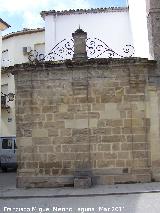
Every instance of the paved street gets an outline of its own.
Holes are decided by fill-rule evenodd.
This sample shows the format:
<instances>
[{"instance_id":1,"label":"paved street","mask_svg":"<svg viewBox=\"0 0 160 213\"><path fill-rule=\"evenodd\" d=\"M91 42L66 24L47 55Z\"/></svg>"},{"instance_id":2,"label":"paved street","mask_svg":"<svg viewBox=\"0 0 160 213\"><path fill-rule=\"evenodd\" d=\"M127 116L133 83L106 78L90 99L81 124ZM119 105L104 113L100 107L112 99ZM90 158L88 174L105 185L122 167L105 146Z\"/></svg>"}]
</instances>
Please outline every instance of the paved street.
<instances>
[{"instance_id":1,"label":"paved street","mask_svg":"<svg viewBox=\"0 0 160 213\"><path fill-rule=\"evenodd\" d=\"M11 170L6 173L5 173L0 170L0 189L2 189L8 187L6 188L11 188L15 187L16 183L16 172Z\"/></svg>"},{"instance_id":2,"label":"paved street","mask_svg":"<svg viewBox=\"0 0 160 213\"><path fill-rule=\"evenodd\" d=\"M81 197L53 198L40 198L14 199L0 200L0 213L7 212L34 212L38 213L51 212L61 212L59 213L66 212L81 213L90 212L94 213L101 212L111 212L134 213L160 213L160 193L149 193L151 194L129 195L100 196L92 197Z\"/></svg>"},{"instance_id":3,"label":"paved street","mask_svg":"<svg viewBox=\"0 0 160 213\"><path fill-rule=\"evenodd\" d=\"M103 212L111 212L134 213L160 213L160 183L133 184L122 184L110 186L98 186L87 189L62 188L52 189L16 189L15 185L16 181L16 173L12 171L5 173L0 173L0 213L9 212L13 213L16 212L49 213L57 212L62 213L67 213L71 212L76 213L84 213L88 212L92 213Z\"/></svg>"}]
</instances>

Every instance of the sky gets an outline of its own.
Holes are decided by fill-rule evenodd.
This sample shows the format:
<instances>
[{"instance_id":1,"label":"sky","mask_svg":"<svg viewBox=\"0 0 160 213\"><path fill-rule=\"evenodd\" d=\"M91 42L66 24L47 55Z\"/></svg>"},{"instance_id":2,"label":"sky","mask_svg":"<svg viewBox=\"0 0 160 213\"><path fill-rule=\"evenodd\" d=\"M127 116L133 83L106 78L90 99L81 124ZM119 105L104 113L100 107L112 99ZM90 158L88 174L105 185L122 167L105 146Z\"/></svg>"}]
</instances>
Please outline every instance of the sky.
<instances>
[{"instance_id":1,"label":"sky","mask_svg":"<svg viewBox=\"0 0 160 213\"><path fill-rule=\"evenodd\" d=\"M31 29L33 28L44 27L44 20L41 18L40 13L42 11L54 10L58 10L81 9L97 8L102 7L115 7L126 6L127 4L127 0L0 0L0 18L1 18L11 26L9 29L4 31L2 35L7 34L11 32L15 32L24 29L22 28L27 28Z\"/></svg>"}]
</instances>

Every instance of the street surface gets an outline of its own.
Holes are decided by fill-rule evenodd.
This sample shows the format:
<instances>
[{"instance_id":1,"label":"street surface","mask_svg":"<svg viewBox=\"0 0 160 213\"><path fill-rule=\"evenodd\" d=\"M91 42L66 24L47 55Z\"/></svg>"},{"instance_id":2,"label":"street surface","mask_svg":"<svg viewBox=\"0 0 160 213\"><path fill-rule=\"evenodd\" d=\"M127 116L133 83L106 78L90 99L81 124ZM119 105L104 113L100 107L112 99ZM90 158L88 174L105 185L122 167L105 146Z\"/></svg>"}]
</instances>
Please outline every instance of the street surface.
<instances>
[{"instance_id":1,"label":"street surface","mask_svg":"<svg viewBox=\"0 0 160 213\"><path fill-rule=\"evenodd\" d=\"M6 173L5 173L0 170L0 189L1 189L6 187L11 188L15 187L16 183L16 172L12 170L10 170Z\"/></svg>"},{"instance_id":2,"label":"street surface","mask_svg":"<svg viewBox=\"0 0 160 213\"><path fill-rule=\"evenodd\" d=\"M25 212L46 213L56 212L63 213L67 213L71 212L76 213L84 213L88 212L92 213L105 212L111 212L134 213L160 213L160 193L149 193L151 194L128 195L101 196L95 197L72 197L62 198L42 198L12 199L0 200L0 213L7 212Z\"/></svg>"},{"instance_id":3,"label":"street surface","mask_svg":"<svg viewBox=\"0 0 160 213\"><path fill-rule=\"evenodd\" d=\"M22 213L30 212L33 213L57 213L55 212L64 213L99 213L111 212L134 213L160 213L160 187L159 188L160 183L154 183L149 186L149 184L145 184L145 188L153 186L153 189L157 189L159 191L155 192L135 194L107 195L99 194L99 196L97 191L93 191L97 193L96 195L90 194L83 194L80 196L77 194L72 194L71 191L75 193L75 189L69 189L65 196L55 197L50 196L49 191L52 189L38 190L37 195L44 195L44 197L25 197L25 193L27 195L28 190L21 189L17 190L15 189L16 179L16 172L10 171L6 173L0 172L0 196L4 191L7 195L11 194L11 197L0 197L0 213L10 212L13 213L17 212ZM55 189L56 195L62 190L60 189ZM37 189L33 189L32 193L29 194L32 196ZM130 186L125 185L121 186L127 189ZM13 192L16 192L15 197L13 197ZM135 188L139 185L131 185ZM99 190L106 187L98 187ZM112 189L111 185L108 189ZM23 198L20 194L24 194ZM87 193L90 191L86 189ZM118 185L119 189L122 188Z\"/></svg>"}]
</instances>

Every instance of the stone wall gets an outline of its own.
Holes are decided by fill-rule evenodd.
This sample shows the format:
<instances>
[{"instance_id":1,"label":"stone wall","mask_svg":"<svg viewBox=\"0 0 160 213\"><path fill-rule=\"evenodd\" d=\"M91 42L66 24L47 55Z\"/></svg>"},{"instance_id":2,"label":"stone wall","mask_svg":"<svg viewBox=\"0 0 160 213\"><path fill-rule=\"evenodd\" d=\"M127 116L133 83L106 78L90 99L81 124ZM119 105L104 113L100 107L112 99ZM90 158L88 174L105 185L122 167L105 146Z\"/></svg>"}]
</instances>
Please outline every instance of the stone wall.
<instances>
[{"instance_id":1,"label":"stone wall","mask_svg":"<svg viewBox=\"0 0 160 213\"><path fill-rule=\"evenodd\" d=\"M124 59L92 59L80 62L68 61L56 63L47 63L32 65L26 64L15 66L11 69L15 76L16 92L16 108L17 140L18 150L17 157L18 161L17 184L18 187L47 187L68 186L73 185L75 177L91 177L92 184L108 184L138 182L147 182L151 181L152 175L152 165L151 154L152 146L150 143L150 124L153 108L152 98L148 98L151 94L148 90L148 74L150 70L154 71L155 61L149 61L146 59L132 58Z\"/></svg>"},{"instance_id":2,"label":"stone wall","mask_svg":"<svg viewBox=\"0 0 160 213\"><path fill-rule=\"evenodd\" d=\"M148 25L148 34L150 50L150 57L155 60L160 60L160 1L158 0L146 0L147 17Z\"/></svg>"},{"instance_id":3,"label":"stone wall","mask_svg":"<svg viewBox=\"0 0 160 213\"><path fill-rule=\"evenodd\" d=\"M148 31L149 42L150 46L150 56L155 60L157 60L157 64L156 69L154 72L150 72L149 79L149 84L147 89L149 97L148 109L148 114L150 117L150 134L149 138L151 146L151 151L152 179L158 181L160 181L160 118L160 66L160 1L158 0L146 0L147 6Z\"/></svg>"}]
</instances>

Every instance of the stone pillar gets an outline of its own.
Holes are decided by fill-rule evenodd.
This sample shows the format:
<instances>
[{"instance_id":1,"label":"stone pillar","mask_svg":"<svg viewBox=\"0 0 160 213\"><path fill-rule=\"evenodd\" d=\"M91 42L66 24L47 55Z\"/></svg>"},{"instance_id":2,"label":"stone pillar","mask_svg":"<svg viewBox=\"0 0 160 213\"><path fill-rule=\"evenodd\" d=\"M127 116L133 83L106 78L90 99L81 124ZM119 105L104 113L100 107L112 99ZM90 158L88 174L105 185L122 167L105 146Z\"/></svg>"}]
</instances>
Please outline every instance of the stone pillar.
<instances>
[{"instance_id":1,"label":"stone pillar","mask_svg":"<svg viewBox=\"0 0 160 213\"><path fill-rule=\"evenodd\" d=\"M146 0L146 6L148 22L148 26L149 44L150 54L151 58L156 60L157 62L156 70L150 70L149 75L149 86L148 91L149 97L150 129L149 134L150 138L151 158L151 162L152 180L156 181L160 181L160 128L160 118L159 120L160 112L160 80L159 82L160 76L160 1L158 0Z\"/></svg>"},{"instance_id":2,"label":"stone pillar","mask_svg":"<svg viewBox=\"0 0 160 213\"><path fill-rule=\"evenodd\" d=\"M160 127L159 110L159 103L160 101L159 92L158 92L156 87L155 86L151 86L148 88L149 100L149 108L150 126L149 138L150 140L151 158L151 162L152 180L155 181L160 181L160 139L159 141L160 135L160 130L159 132Z\"/></svg>"},{"instance_id":3,"label":"stone pillar","mask_svg":"<svg viewBox=\"0 0 160 213\"><path fill-rule=\"evenodd\" d=\"M156 60L160 60L160 1L158 0L146 0L146 6L148 18L148 28L149 44L150 54L151 58Z\"/></svg>"},{"instance_id":4,"label":"stone pillar","mask_svg":"<svg viewBox=\"0 0 160 213\"><path fill-rule=\"evenodd\" d=\"M79 28L79 29L76 30L72 35L72 36L74 40L74 51L73 60L86 60L87 58L86 45L87 33L83 31L83 30Z\"/></svg>"}]
</instances>

